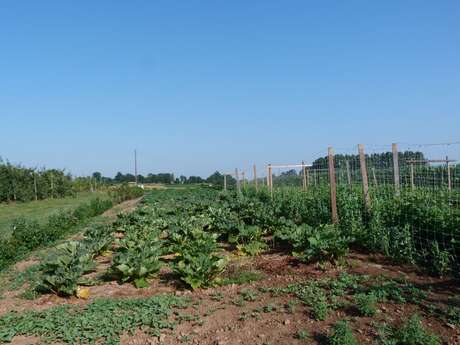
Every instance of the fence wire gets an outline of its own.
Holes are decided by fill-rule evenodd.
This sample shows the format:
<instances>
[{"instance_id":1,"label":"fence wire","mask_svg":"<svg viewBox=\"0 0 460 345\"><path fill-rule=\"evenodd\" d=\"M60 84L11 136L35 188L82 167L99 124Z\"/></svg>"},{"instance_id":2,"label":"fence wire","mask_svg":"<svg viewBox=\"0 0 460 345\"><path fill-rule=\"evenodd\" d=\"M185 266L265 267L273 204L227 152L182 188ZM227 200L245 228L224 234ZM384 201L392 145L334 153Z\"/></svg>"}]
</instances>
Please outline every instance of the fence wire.
<instances>
[{"instance_id":1,"label":"fence wire","mask_svg":"<svg viewBox=\"0 0 460 345\"><path fill-rule=\"evenodd\" d=\"M458 269L460 260L460 142L441 144L400 144L395 147L391 145L363 145L360 152L358 147L336 149L333 158L333 172L336 184L335 196L338 213L338 225L345 234L355 239L358 244L368 249L385 253L398 261L423 264L441 274ZM260 188L267 188L275 199L279 193L286 201L286 189L296 198L302 198L301 193L306 201L314 199L319 209L327 208L330 215L327 221L333 221L333 202L330 179L331 167L327 152L318 153L319 158L312 162L305 161L306 167L290 167L301 163L292 163L279 167L275 163L258 170L258 184ZM397 155L393 153L395 148Z\"/></svg>"}]
</instances>

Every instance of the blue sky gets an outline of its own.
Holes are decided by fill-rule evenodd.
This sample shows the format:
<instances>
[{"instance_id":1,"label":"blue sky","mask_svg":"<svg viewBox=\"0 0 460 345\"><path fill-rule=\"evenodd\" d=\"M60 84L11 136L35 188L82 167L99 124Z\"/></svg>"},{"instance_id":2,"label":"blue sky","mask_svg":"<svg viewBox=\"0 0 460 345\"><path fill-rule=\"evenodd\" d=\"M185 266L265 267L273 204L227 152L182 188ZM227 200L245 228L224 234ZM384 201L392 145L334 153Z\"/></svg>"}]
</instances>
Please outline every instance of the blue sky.
<instances>
[{"instance_id":1,"label":"blue sky","mask_svg":"<svg viewBox=\"0 0 460 345\"><path fill-rule=\"evenodd\" d=\"M183 1L0 1L0 156L24 165L66 168L77 175L99 171L108 176L132 170L132 150L138 148L141 173L171 171L180 174L206 176L216 170L227 170L257 164L310 161L330 146L349 149L359 142L371 145L460 141L460 1Z\"/></svg>"}]
</instances>

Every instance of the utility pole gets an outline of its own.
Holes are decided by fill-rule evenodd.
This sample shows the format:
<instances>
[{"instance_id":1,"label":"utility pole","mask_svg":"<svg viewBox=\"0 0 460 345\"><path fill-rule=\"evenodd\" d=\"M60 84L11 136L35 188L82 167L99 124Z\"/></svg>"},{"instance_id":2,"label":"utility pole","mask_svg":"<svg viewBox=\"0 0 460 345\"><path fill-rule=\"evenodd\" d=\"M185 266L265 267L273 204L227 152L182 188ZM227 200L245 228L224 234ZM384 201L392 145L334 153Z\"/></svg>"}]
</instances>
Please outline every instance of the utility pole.
<instances>
[{"instance_id":1,"label":"utility pole","mask_svg":"<svg viewBox=\"0 0 460 345\"><path fill-rule=\"evenodd\" d=\"M137 162L137 151L135 148L134 152L134 156L135 170L135 183L137 187L138 184L138 179Z\"/></svg>"}]
</instances>

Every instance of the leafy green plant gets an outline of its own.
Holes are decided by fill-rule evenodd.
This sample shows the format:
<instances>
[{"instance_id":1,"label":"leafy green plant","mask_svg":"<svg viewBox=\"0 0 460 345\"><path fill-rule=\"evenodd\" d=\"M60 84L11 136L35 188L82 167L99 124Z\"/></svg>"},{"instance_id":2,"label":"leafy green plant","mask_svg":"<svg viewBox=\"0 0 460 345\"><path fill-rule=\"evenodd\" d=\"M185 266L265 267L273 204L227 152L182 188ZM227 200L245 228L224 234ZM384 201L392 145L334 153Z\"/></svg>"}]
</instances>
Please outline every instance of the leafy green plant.
<instances>
[{"instance_id":1,"label":"leafy green plant","mask_svg":"<svg viewBox=\"0 0 460 345\"><path fill-rule=\"evenodd\" d=\"M377 298L374 294L370 293L366 294L364 293L360 293L355 295L354 296L355 302L358 310L361 315L364 316L372 316L376 314L377 308L376 309Z\"/></svg>"},{"instance_id":2,"label":"leafy green plant","mask_svg":"<svg viewBox=\"0 0 460 345\"><path fill-rule=\"evenodd\" d=\"M132 334L137 330L141 328L152 335L159 336L162 329L172 329L177 321L171 321L170 317L174 308L183 308L188 305L188 301L182 297L170 295L160 295L151 297L132 299L98 299L85 306L71 305L63 305L54 307L41 311L28 311L21 313L13 312L0 317L0 342L10 342L16 335L35 336L40 337L40 343L85 344L119 344L121 334Z\"/></svg>"},{"instance_id":3,"label":"leafy green plant","mask_svg":"<svg viewBox=\"0 0 460 345\"><path fill-rule=\"evenodd\" d=\"M137 288L142 288L148 286L147 278L154 275L160 270L161 266L159 259L161 252L158 242L148 241L143 241L132 246L120 248L117 252L113 259L112 266L113 272L119 276L121 281L124 282L132 281Z\"/></svg>"},{"instance_id":4,"label":"leafy green plant","mask_svg":"<svg viewBox=\"0 0 460 345\"><path fill-rule=\"evenodd\" d=\"M323 294L321 294L316 297L315 298L312 304L312 315L315 320L322 321L326 320L328 316L330 309L326 296Z\"/></svg>"},{"instance_id":5,"label":"leafy green plant","mask_svg":"<svg viewBox=\"0 0 460 345\"><path fill-rule=\"evenodd\" d=\"M241 290L239 294L240 294L245 301L256 301L258 297L258 293L253 290L249 289L245 289Z\"/></svg>"},{"instance_id":6,"label":"leafy green plant","mask_svg":"<svg viewBox=\"0 0 460 345\"><path fill-rule=\"evenodd\" d=\"M429 332L422 326L421 318L417 315L413 315L409 320L400 327L389 327L385 326L380 328L379 333L380 339L384 345L441 345L440 337Z\"/></svg>"},{"instance_id":7,"label":"leafy green plant","mask_svg":"<svg viewBox=\"0 0 460 345\"><path fill-rule=\"evenodd\" d=\"M37 289L41 290L50 291L59 295L71 295L75 294L79 280L82 275L94 269L94 265L91 256L79 242L74 241L70 241L57 246L55 250L44 260L40 267L40 280Z\"/></svg>"},{"instance_id":8,"label":"leafy green plant","mask_svg":"<svg viewBox=\"0 0 460 345\"><path fill-rule=\"evenodd\" d=\"M181 254L180 258L174 266L174 271L180 278L183 281L193 289L209 286L213 284L215 278L224 271L225 267L227 261L223 258L214 254L204 253L200 253L193 255L186 252Z\"/></svg>"},{"instance_id":9,"label":"leafy green plant","mask_svg":"<svg viewBox=\"0 0 460 345\"><path fill-rule=\"evenodd\" d=\"M298 237L294 243L294 255L303 261L309 262L315 260L327 260L334 261L344 256L348 251L348 247L350 240L341 234L339 228L333 225L327 224L313 229L313 228L306 226L302 228L303 231L299 233Z\"/></svg>"},{"instance_id":10,"label":"leafy green plant","mask_svg":"<svg viewBox=\"0 0 460 345\"><path fill-rule=\"evenodd\" d=\"M227 263L226 259L216 254L217 248L216 237L215 235L197 231L193 235L184 245L175 260L173 267L174 272L188 285L193 289L202 287L206 287L213 284L216 277L223 272Z\"/></svg>"},{"instance_id":11,"label":"leafy green plant","mask_svg":"<svg viewBox=\"0 0 460 345\"><path fill-rule=\"evenodd\" d=\"M310 333L306 330L300 330L295 334L295 338L301 340L306 340L310 338Z\"/></svg>"},{"instance_id":12,"label":"leafy green plant","mask_svg":"<svg viewBox=\"0 0 460 345\"><path fill-rule=\"evenodd\" d=\"M260 254L264 251L268 249L268 247L266 243L262 241L262 237L263 231L259 226L251 225L240 225L238 228L238 234L229 236L229 243L237 243L237 248L241 253L246 254L251 256L255 256Z\"/></svg>"},{"instance_id":13,"label":"leafy green plant","mask_svg":"<svg viewBox=\"0 0 460 345\"><path fill-rule=\"evenodd\" d=\"M430 253L433 272L439 275L443 276L449 273L451 269L452 255L446 250L441 250L437 241L435 241L431 244Z\"/></svg>"},{"instance_id":14,"label":"leafy green plant","mask_svg":"<svg viewBox=\"0 0 460 345\"><path fill-rule=\"evenodd\" d=\"M350 327L347 321L338 321L333 327L333 331L329 338L329 345L359 345L358 341L356 340Z\"/></svg>"}]
</instances>

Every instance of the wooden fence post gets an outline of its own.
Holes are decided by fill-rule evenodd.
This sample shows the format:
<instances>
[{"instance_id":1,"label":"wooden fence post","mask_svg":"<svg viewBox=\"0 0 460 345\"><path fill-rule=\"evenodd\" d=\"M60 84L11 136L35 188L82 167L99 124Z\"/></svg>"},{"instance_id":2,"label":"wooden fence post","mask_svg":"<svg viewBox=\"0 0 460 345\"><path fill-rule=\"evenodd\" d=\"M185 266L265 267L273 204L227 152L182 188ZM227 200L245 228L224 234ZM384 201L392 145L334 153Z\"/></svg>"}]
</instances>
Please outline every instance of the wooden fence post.
<instances>
[{"instance_id":1,"label":"wooden fence post","mask_svg":"<svg viewBox=\"0 0 460 345\"><path fill-rule=\"evenodd\" d=\"M377 187L378 185L377 179L375 171L375 169L376 168L372 167L373 178L374 182L374 186Z\"/></svg>"},{"instance_id":2,"label":"wooden fence post","mask_svg":"<svg viewBox=\"0 0 460 345\"><path fill-rule=\"evenodd\" d=\"M258 186L257 173L256 166L254 163L253 168L254 183L256 191L257 192L258 190Z\"/></svg>"},{"instance_id":3,"label":"wooden fence post","mask_svg":"<svg viewBox=\"0 0 460 345\"><path fill-rule=\"evenodd\" d=\"M241 188L239 179L239 175L238 168L236 168L235 171L236 184L237 190L240 194L241 191Z\"/></svg>"},{"instance_id":4,"label":"wooden fence post","mask_svg":"<svg viewBox=\"0 0 460 345\"><path fill-rule=\"evenodd\" d=\"M269 187L271 195L273 196L273 184L272 173L272 169L271 164L268 164L268 175Z\"/></svg>"},{"instance_id":5,"label":"wooden fence post","mask_svg":"<svg viewBox=\"0 0 460 345\"><path fill-rule=\"evenodd\" d=\"M450 163L449 160L448 156L446 156L447 172L448 187L448 191L450 192L452 188L451 173Z\"/></svg>"},{"instance_id":6,"label":"wooden fence post","mask_svg":"<svg viewBox=\"0 0 460 345\"><path fill-rule=\"evenodd\" d=\"M362 144L359 144L358 147L360 162L360 167L362 179L364 197L365 199L365 205L368 210L370 209L370 202L371 204L369 192L368 177L365 158L364 147Z\"/></svg>"},{"instance_id":7,"label":"wooden fence post","mask_svg":"<svg viewBox=\"0 0 460 345\"><path fill-rule=\"evenodd\" d=\"M339 220L338 218L337 203L336 185L335 174L334 159L334 155L333 148L329 146L328 151L328 166L329 174L330 186L331 202L332 220L334 224L338 224Z\"/></svg>"},{"instance_id":8,"label":"wooden fence post","mask_svg":"<svg viewBox=\"0 0 460 345\"><path fill-rule=\"evenodd\" d=\"M348 185L351 186L351 176L350 165L348 160L346 160L346 165L347 177Z\"/></svg>"},{"instance_id":9,"label":"wooden fence post","mask_svg":"<svg viewBox=\"0 0 460 345\"><path fill-rule=\"evenodd\" d=\"M227 174L224 174L223 178L224 176L224 191L227 191Z\"/></svg>"},{"instance_id":10,"label":"wooden fence post","mask_svg":"<svg viewBox=\"0 0 460 345\"><path fill-rule=\"evenodd\" d=\"M303 190L306 191L307 189L307 178L306 173L307 175L305 164L304 166L304 161L302 161L302 165L303 179Z\"/></svg>"},{"instance_id":11,"label":"wooden fence post","mask_svg":"<svg viewBox=\"0 0 460 345\"><path fill-rule=\"evenodd\" d=\"M398 151L397 144L393 142L392 147L393 164L394 182L394 186L396 194L397 195L399 195L400 191L400 173L399 166Z\"/></svg>"},{"instance_id":12,"label":"wooden fence post","mask_svg":"<svg viewBox=\"0 0 460 345\"><path fill-rule=\"evenodd\" d=\"M34 179L34 189L35 199L37 202L38 198L37 182L36 175L35 171L33 175Z\"/></svg>"},{"instance_id":13,"label":"wooden fence post","mask_svg":"<svg viewBox=\"0 0 460 345\"><path fill-rule=\"evenodd\" d=\"M410 164L410 173L411 189L414 190L415 190L414 172L414 164L412 161Z\"/></svg>"}]
</instances>

